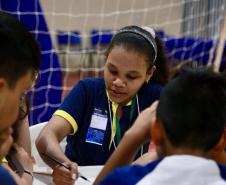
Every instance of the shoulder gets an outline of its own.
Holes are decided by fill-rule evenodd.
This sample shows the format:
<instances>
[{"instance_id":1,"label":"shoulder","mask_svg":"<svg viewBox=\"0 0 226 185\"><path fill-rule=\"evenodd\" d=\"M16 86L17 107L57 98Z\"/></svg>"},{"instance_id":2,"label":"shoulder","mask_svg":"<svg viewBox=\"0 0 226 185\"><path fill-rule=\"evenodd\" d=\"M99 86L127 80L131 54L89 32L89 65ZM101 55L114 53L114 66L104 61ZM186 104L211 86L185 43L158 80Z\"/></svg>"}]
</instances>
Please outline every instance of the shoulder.
<instances>
[{"instance_id":1,"label":"shoulder","mask_svg":"<svg viewBox=\"0 0 226 185\"><path fill-rule=\"evenodd\" d=\"M93 93L98 94L103 91L104 93L105 91L105 82L103 78L87 78L85 79L80 81L79 84L80 82L80 87L82 87L88 94Z\"/></svg>"},{"instance_id":2,"label":"shoulder","mask_svg":"<svg viewBox=\"0 0 226 185\"><path fill-rule=\"evenodd\" d=\"M137 165L133 165L127 166L120 168L116 169L103 180L100 184L103 185L115 185L113 184L122 185L130 185L135 184L148 173L152 171L157 165L160 161L161 160L157 160L150 163L145 166Z\"/></svg>"},{"instance_id":3,"label":"shoulder","mask_svg":"<svg viewBox=\"0 0 226 185\"><path fill-rule=\"evenodd\" d=\"M7 169L5 169L1 164L0 167L0 179L1 185L8 185L8 184L12 185L16 185L16 183L12 176L10 174Z\"/></svg>"},{"instance_id":4,"label":"shoulder","mask_svg":"<svg viewBox=\"0 0 226 185\"><path fill-rule=\"evenodd\" d=\"M104 85L105 83L104 84L104 79L102 78L86 78L81 80L77 83L79 84L88 85L93 85L91 86L96 85Z\"/></svg>"},{"instance_id":5,"label":"shoulder","mask_svg":"<svg viewBox=\"0 0 226 185\"><path fill-rule=\"evenodd\" d=\"M163 87L161 84L157 83L147 83L149 84L144 84L141 89L141 91L148 90L149 91L158 93L161 92L161 91Z\"/></svg>"},{"instance_id":6,"label":"shoulder","mask_svg":"<svg viewBox=\"0 0 226 185\"><path fill-rule=\"evenodd\" d=\"M73 89L69 92L73 94L73 93L77 93L78 92L79 94L88 93L88 94L101 89L105 89L105 85L104 80L103 78L84 78L86 79L79 80L76 85L74 85Z\"/></svg>"},{"instance_id":7,"label":"shoulder","mask_svg":"<svg viewBox=\"0 0 226 185\"><path fill-rule=\"evenodd\" d=\"M220 172L222 178L226 181L226 165L224 165L218 164L218 165Z\"/></svg>"},{"instance_id":8,"label":"shoulder","mask_svg":"<svg viewBox=\"0 0 226 185\"><path fill-rule=\"evenodd\" d=\"M140 104L144 106L144 108L145 108L151 105L154 101L159 100L162 89L163 88L161 84L157 83L147 83L149 84L144 84L139 91L138 94L140 102Z\"/></svg>"}]
</instances>

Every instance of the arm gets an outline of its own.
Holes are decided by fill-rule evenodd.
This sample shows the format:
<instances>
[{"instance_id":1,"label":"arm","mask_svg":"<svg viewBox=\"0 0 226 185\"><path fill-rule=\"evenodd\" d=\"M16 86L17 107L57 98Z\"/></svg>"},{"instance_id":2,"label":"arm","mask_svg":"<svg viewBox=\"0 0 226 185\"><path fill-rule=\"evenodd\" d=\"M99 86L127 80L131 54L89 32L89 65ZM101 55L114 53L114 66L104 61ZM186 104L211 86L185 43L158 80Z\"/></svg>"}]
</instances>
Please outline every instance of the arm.
<instances>
[{"instance_id":1,"label":"arm","mask_svg":"<svg viewBox=\"0 0 226 185\"><path fill-rule=\"evenodd\" d=\"M4 157L5 156L7 151L9 150L12 145L13 140L11 135L12 131L10 131L11 127L10 129L5 131L5 133L0 133L1 143L0 151L0 155ZM25 174L21 177L18 176L7 164L3 165L5 169L7 169L10 174L14 180L15 180L18 185L31 185L32 183L32 177ZM17 157L19 161L23 164L23 168L27 170L32 171L32 163L29 156L27 154L23 149L24 148L20 148L15 145L16 148L18 152L17 153Z\"/></svg>"},{"instance_id":2,"label":"arm","mask_svg":"<svg viewBox=\"0 0 226 185\"><path fill-rule=\"evenodd\" d=\"M59 143L61 141L68 135L74 133L72 132L77 130L75 129L72 125L74 121L75 126L74 127L78 127L77 123L81 122L81 115L85 115L86 105L86 100L87 98L86 93L84 82L80 81L79 81L65 98L58 111L62 111L69 115L66 115L72 118L66 118L60 115L59 115L56 110L54 117L53 115L52 117L48 123L45 128L43 128L38 137L36 141L36 146L38 150L39 154L44 153L51 155L57 159L62 162L71 162L65 155L60 146ZM46 158L41 155L42 159L51 167L54 168L55 164L47 160L46 159ZM73 119L73 121L68 120Z\"/></svg>"},{"instance_id":3,"label":"arm","mask_svg":"<svg viewBox=\"0 0 226 185\"><path fill-rule=\"evenodd\" d=\"M146 109L140 114L135 122L131 128L126 132L119 145L115 151L109 159L100 173L97 177L94 183L94 185L98 185L103 178L107 175L114 169L117 167L120 167L129 164L133 161L135 155L140 146L146 141L150 139L150 128L151 122L152 122L156 119L155 117L155 113L157 105L157 102L154 102L150 107Z\"/></svg>"},{"instance_id":4,"label":"arm","mask_svg":"<svg viewBox=\"0 0 226 185\"><path fill-rule=\"evenodd\" d=\"M63 138L73 132L72 126L63 118L59 116L53 116L49 122L43 129L40 133L36 141L36 146L40 155L45 162L52 168L53 168L53 181L57 184L73 184L76 178L77 176L78 178L77 164L72 162L66 157L59 144L59 142L63 140ZM59 166L45 158L41 153L45 153L50 155L69 166L70 170L66 169L63 167Z\"/></svg>"},{"instance_id":5,"label":"arm","mask_svg":"<svg viewBox=\"0 0 226 185\"><path fill-rule=\"evenodd\" d=\"M31 144L30 137L29 126L27 116L23 119L19 120L17 120L13 127L14 129L13 135L14 137L14 143L13 147L16 151L16 158L20 163L23 167L25 169L30 172L32 172L33 164L32 160L31 159ZM24 184L25 183L29 185L30 184L32 184L33 178L30 174L26 173L23 174L21 178L19 178L12 173L11 173L18 182L16 183L20 183ZM11 168L11 170L14 170L15 166L13 164L14 153L12 147L11 149L7 156L8 164Z\"/></svg>"},{"instance_id":6,"label":"arm","mask_svg":"<svg viewBox=\"0 0 226 185\"><path fill-rule=\"evenodd\" d=\"M12 128L6 128L6 129L0 132L0 159L2 162L2 159L6 156L10 149L12 144L13 144L13 140L12 135L11 135L13 131Z\"/></svg>"},{"instance_id":7,"label":"arm","mask_svg":"<svg viewBox=\"0 0 226 185\"><path fill-rule=\"evenodd\" d=\"M22 147L28 155L29 156L31 157L31 144L30 137L29 126L27 116L25 118L20 120L18 119L13 126L13 132L14 146L16 143L16 146ZM12 159L15 152L14 153L14 148L12 147L6 157L6 159L8 160L8 164L14 171L14 167Z\"/></svg>"},{"instance_id":8,"label":"arm","mask_svg":"<svg viewBox=\"0 0 226 185\"><path fill-rule=\"evenodd\" d=\"M21 167L14 166L16 169L21 170L25 170L30 173L26 173L24 172L21 177L18 178L18 180L20 180L24 183L30 185L32 184L33 180L33 175L32 173L33 169L33 165L32 160L29 154L25 151L23 147L18 146L17 144L13 144L13 150L14 152L10 154L12 155L11 162L15 162L12 164L16 165L15 161L19 161L19 162L22 167L22 169L19 168ZM17 180L18 175L15 175L15 174L11 172L12 176ZM10 168L11 170L13 169L11 168Z\"/></svg>"},{"instance_id":9,"label":"arm","mask_svg":"<svg viewBox=\"0 0 226 185\"><path fill-rule=\"evenodd\" d=\"M26 169L28 171L32 172L32 170L33 166L32 161L30 157L26 151L21 147L20 147L15 144L14 143L14 147L16 151L15 156L15 158L19 161L23 168L21 169ZM18 185L32 185L33 177L30 175L26 173L24 173L21 177L16 174L7 164L2 164L6 170L7 170ZM11 144L10 145L11 147Z\"/></svg>"},{"instance_id":10,"label":"arm","mask_svg":"<svg viewBox=\"0 0 226 185\"><path fill-rule=\"evenodd\" d=\"M12 179L14 180L17 185L31 185L32 183L33 182L28 182L24 179L18 176L9 166L4 164L5 165L1 165L3 166L5 170L7 170ZM4 178L8 178L10 177L6 177Z\"/></svg>"},{"instance_id":11,"label":"arm","mask_svg":"<svg viewBox=\"0 0 226 185\"><path fill-rule=\"evenodd\" d=\"M144 165L145 165L151 161L153 161L157 159L158 159L158 157L156 151L149 151L143 155L137 159L137 160L133 162L133 164Z\"/></svg>"},{"instance_id":12,"label":"arm","mask_svg":"<svg viewBox=\"0 0 226 185\"><path fill-rule=\"evenodd\" d=\"M30 135L29 128L28 117L26 116L22 121L21 119L21 123L19 123L16 130L13 131L16 132L17 132L17 138L15 138L14 142L18 145L24 148L24 149L31 157L31 146Z\"/></svg>"},{"instance_id":13,"label":"arm","mask_svg":"<svg viewBox=\"0 0 226 185\"><path fill-rule=\"evenodd\" d=\"M132 163L134 164L143 165L147 165L146 164L151 162L152 161L157 160L159 158L157 153L155 144L152 142L150 142L149 147L149 148L148 152L141 156Z\"/></svg>"}]
</instances>

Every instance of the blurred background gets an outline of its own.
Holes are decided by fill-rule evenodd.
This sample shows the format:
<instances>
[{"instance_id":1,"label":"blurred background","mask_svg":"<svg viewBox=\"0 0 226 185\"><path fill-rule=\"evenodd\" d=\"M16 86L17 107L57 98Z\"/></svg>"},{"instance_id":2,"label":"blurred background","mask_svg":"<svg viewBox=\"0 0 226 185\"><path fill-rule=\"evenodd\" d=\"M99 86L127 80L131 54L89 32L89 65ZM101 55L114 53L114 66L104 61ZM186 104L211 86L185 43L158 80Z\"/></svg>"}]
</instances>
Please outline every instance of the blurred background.
<instances>
[{"instance_id":1,"label":"blurred background","mask_svg":"<svg viewBox=\"0 0 226 185\"><path fill-rule=\"evenodd\" d=\"M154 28L156 32L164 42L165 49L168 53L168 63L170 68L185 62L190 62L196 66L200 65L211 66L215 60L220 41L225 20L226 0L62 0L0 0L0 10L10 13L18 18L29 30L39 42L42 53L42 64L39 78L36 85L28 94L30 98L31 110L29 117L31 126L32 125L49 120L52 114L58 107L66 95L77 82L81 78L103 76L103 68L105 61L105 51L115 32L120 28L127 25L149 26ZM226 66L226 46L223 38L222 56L220 66L221 71L225 70Z\"/></svg>"}]
</instances>

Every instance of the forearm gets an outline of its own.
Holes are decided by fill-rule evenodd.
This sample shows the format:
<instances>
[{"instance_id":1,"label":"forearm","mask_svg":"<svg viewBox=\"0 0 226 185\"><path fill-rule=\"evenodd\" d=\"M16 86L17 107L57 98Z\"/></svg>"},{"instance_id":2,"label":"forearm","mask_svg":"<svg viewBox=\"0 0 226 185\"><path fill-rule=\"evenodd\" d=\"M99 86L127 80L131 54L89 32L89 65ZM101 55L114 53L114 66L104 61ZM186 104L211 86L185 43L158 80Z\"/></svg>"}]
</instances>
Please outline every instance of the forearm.
<instances>
[{"instance_id":1,"label":"forearm","mask_svg":"<svg viewBox=\"0 0 226 185\"><path fill-rule=\"evenodd\" d=\"M149 151L140 157L135 161L132 163L135 164L142 165L146 165L148 163L157 159L158 159L158 156L156 151L154 150L150 151Z\"/></svg>"},{"instance_id":2,"label":"forearm","mask_svg":"<svg viewBox=\"0 0 226 185\"><path fill-rule=\"evenodd\" d=\"M127 131L124 136L114 153L111 156L100 173L97 177L94 183L94 185L98 185L103 178L108 175L111 171L117 167L123 166L131 163L134 159L136 153L145 140L142 138L136 137L133 132Z\"/></svg>"},{"instance_id":3,"label":"forearm","mask_svg":"<svg viewBox=\"0 0 226 185\"><path fill-rule=\"evenodd\" d=\"M119 145L108 161L107 163L112 161L113 165L114 165L117 167L118 167L129 164L133 161L136 154L141 145L143 144L145 140L142 139L137 137L129 130L125 134Z\"/></svg>"},{"instance_id":4,"label":"forearm","mask_svg":"<svg viewBox=\"0 0 226 185\"><path fill-rule=\"evenodd\" d=\"M15 141L15 143L24 148L24 149L31 157L31 144L30 137L29 126L28 119L27 117L23 120L20 121L23 122L19 125L16 131L17 133L18 131L18 137Z\"/></svg>"},{"instance_id":5,"label":"forearm","mask_svg":"<svg viewBox=\"0 0 226 185\"><path fill-rule=\"evenodd\" d=\"M42 155L44 153L50 155L54 157L60 161L64 163L64 162L68 162L70 161L65 155L59 144L59 142L56 137L55 135L50 132L42 134L41 134L36 141L36 146L41 157L44 161L47 164L52 168L53 168L57 165L46 158L46 157Z\"/></svg>"},{"instance_id":6,"label":"forearm","mask_svg":"<svg viewBox=\"0 0 226 185\"><path fill-rule=\"evenodd\" d=\"M119 144L117 148L109 159L100 173L97 177L94 183L94 185L98 185L103 178L107 175L114 169L117 167L120 167L124 165L130 164L133 160L136 153L142 144L147 141L151 139L151 135L150 131L151 125L156 119L155 115L158 102L156 101L148 108L141 112L141 113L136 120L132 127L127 131L122 139Z\"/></svg>"}]
</instances>

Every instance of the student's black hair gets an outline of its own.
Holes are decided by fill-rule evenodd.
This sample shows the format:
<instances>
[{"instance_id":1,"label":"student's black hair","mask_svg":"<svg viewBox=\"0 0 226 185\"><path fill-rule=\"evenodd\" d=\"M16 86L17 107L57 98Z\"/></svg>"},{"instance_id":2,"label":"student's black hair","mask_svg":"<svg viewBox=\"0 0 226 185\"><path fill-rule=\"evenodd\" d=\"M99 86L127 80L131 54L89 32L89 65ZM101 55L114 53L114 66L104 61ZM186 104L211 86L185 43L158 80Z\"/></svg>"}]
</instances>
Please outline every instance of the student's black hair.
<instances>
[{"instance_id":1,"label":"student's black hair","mask_svg":"<svg viewBox=\"0 0 226 185\"><path fill-rule=\"evenodd\" d=\"M30 69L34 76L36 75L40 67L40 53L39 46L32 36L20 22L16 18L9 14L4 12L0 12L0 78L5 78L12 89L19 78L26 74Z\"/></svg>"},{"instance_id":2,"label":"student's black hair","mask_svg":"<svg viewBox=\"0 0 226 185\"><path fill-rule=\"evenodd\" d=\"M153 65L155 65L157 69L151 80L153 82L157 82L163 84L167 82L169 74L168 70L167 65L166 53L163 47L163 45L159 37L157 36L154 38L151 33L150 33L146 30L140 27L136 26L128 26L121 28L115 35L112 39L112 40L107 50L106 55L107 57L111 51L114 47L122 46L124 48L141 54L145 57L148 64L148 68L147 71L152 68Z\"/></svg>"},{"instance_id":3,"label":"student's black hair","mask_svg":"<svg viewBox=\"0 0 226 185\"><path fill-rule=\"evenodd\" d=\"M215 73L212 70L204 68L197 69L184 69L173 78L164 88L161 94L159 104L157 110L157 118L161 121L167 137L171 144L176 147L188 147L194 149L198 149L207 152L216 145L223 133L226 123L226 78L225 74Z\"/></svg>"}]
</instances>

